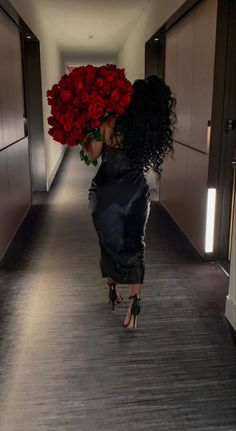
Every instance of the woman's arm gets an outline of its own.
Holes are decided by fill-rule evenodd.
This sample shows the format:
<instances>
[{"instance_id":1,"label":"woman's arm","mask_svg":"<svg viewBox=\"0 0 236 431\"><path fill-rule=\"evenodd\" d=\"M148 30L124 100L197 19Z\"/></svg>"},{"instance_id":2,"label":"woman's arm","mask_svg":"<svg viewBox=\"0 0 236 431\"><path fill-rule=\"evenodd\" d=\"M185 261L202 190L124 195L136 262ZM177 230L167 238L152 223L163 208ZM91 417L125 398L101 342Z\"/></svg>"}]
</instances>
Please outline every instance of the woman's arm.
<instances>
[{"instance_id":1,"label":"woman's arm","mask_svg":"<svg viewBox=\"0 0 236 431\"><path fill-rule=\"evenodd\" d=\"M117 116L109 116L100 126L100 134L101 132L103 138L102 141L96 141L95 139L91 139L89 143L83 145L83 148L86 153L91 161L95 161L101 155L103 147L103 143L109 141L110 141L111 130L112 131L113 130Z\"/></svg>"},{"instance_id":2,"label":"woman's arm","mask_svg":"<svg viewBox=\"0 0 236 431\"><path fill-rule=\"evenodd\" d=\"M103 139L102 141L98 141L94 139L92 139L87 143L83 145L83 148L86 153L91 161L93 161L97 160L99 156L100 156L102 151L104 138L103 129L104 128L100 127L100 131L103 137Z\"/></svg>"}]
</instances>

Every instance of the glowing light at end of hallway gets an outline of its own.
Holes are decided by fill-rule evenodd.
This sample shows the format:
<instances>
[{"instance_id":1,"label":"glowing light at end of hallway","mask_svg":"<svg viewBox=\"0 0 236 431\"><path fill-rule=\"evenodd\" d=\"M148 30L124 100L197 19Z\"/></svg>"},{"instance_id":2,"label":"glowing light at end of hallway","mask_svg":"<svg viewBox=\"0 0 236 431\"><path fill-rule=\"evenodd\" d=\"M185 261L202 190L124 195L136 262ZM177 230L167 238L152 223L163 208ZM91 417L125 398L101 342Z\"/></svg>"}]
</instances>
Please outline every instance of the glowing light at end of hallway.
<instances>
[{"instance_id":1,"label":"glowing light at end of hallway","mask_svg":"<svg viewBox=\"0 0 236 431\"><path fill-rule=\"evenodd\" d=\"M205 247L205 252L213 252L214 234L215 214L216 194L216 189L214 188L209 188L208 190L207 203L207 211L206 226Z\"/></svg>"}]
</instances>

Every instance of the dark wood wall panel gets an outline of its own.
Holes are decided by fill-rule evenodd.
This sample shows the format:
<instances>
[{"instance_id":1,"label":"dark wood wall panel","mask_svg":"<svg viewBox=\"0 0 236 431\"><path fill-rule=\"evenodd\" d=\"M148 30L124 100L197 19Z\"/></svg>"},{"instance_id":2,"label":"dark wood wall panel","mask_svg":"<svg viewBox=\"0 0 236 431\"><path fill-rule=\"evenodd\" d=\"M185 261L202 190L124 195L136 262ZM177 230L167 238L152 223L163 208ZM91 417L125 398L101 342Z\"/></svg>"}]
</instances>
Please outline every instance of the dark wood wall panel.
<instances>
[{"instance_id":1,"label":"dark wood wall panel","mask_svg":"<svg viewBox=\"0 0 236 431\"><path fill-rule=\"evenodd\" d=\"M189 145L192 147L209 154L209 140L207 139L208 125L208 121L211 121L214 69L216 32L217 10L217 0L208 0L199 7L194 14L194 21L193 68L192 85L191 108L191 121Z\"/></svg>"},{"instance_id":2,"label":"dark wood wall panel","mask_svg":"<svg viewBox=\"0 0 236 431\"><path fill-rule=\"evenodd\" d=\"M6 248L8 243L11 236L10 225L9 221L10 213L9 190L8 180L7 163L7 156L6 151L1 151L0 154L0 257Z\"/></svg>"},{"instance_id":3,"label":"dark wood wall panel","mask_svg":"<svg viewBox=\"0 0 236 431\"><path fill-rule=\"evenodd\" d=\"M22 65L21 48L21 43L19 30L15 29L11 33L11 48L12 56L14 60L14 66L12 72L12 85L14 93L14 100L15 118L16 136L17 140L24 137L24 124L23 120L24 112L24 104L23 81Z\"/></svg>"},{"instance_id":4,"label":"dark wood wall panel","mask_svg":"<svg viewBox=\"0 0 236 431\"><path fill-rule=\"evenodd\" d=\"M160 190L160 201L202 256L208 258L205 251L206 207L207 201L209 150L208 123L211 118L215 49L217 6L217 0L206 0L169 30L166 35L165 66L165 80L170 86L177 99L177 129L175 133L175 152L173 160L169 156L164 162L164 171L161 179Z\"/></svg>"},{"instance_id":5,"label":"dark wood wall panel","mask_svg":"<svg viewBox=\"0 0 236 431\"><path fill-rule=\"evenodd\" d=\"M7 146L16 140L15 125L15 117L14 119L15 108L11 109L13 106L13 98L14 94L11 79L11 72L12 66L14 67L11 62L10 39L10 31L9 27L11 23L10 22L9 18L6 17L0 9L0 26L1 30L0 45L0 53L1 59L5 59L1 61L0 74L0 96L1 106L2 128L3 142L1 143L1 147Z\"/></svg>"},{"instance_id":6,"label":"dark wood wall panel","mask_svg":"<svg viewBox=\"0 0 236 431\"><path fill-rule=\"evenodd\" d=\"M22 214L24 214L31 205L31 189L32 191L31 182L30 168L29 153L29 145L28 138L26 138L19 142L19 152L20 166L21 188L21 200Z\"/></svg>"},{"instance_id":7,"label":"dark wood wall panel","mask_svg":"<svg viewBox=\"0 0 236 431\"><path fill-rule=\"evenodd\" d=\"M194 27L194 20L195 16L192 14L178 24L177 56L176 63L176 69L177 77L176 88L172 89L177 93L177 104L176 108L178 121L175 137L178 141L185 144L189 144L191 120L192 83L193 75L193 45L194 35L193 31Z\"/></svg>"},{"instance_id":8,"label":"dark wood wall panel","mask_svg":"<svg viewBox=\"0 0 236 431\"><path fill-rule=\"evenodd\" d=\"M1 204L0 209L0 259L4 254L8 245L13 238L20 224L31 205L31 185L30 168L28 144L28 138L24 138L0 152L0 200Z\"/></svg>"},{"instance_id":9,"label":"dark wood wall panel","mask_svg":"<svg viewBox=\"0 0 236 431\"><path fill-rule=\"evenodd\" d=\"M6 153L7 151L7 168L8 172L9 194L9 198L11 218L12 229L14 232L14 226L16 226L18 221L21 217L21 207L20 203L21 199L21 175L20 164L19 151L19 147L18 143L7 148Z\"/></svg>"},{"instance_id":10,"label":"dark wood wall panel","mask_svg":"<svg viewBox=\"0 0 236 431\"><path fill-rule=\"evenodd\" d=\"M24 106L22 72L21 47L20 32L14 23L0 9L0 27L1 31L0 44L0 55L1 59L0 78L0 94L1 116L1 131L0 136L2 140L0 148L3 148L24 137L24 124L23 122Z\"/></svg>"},{"instance_id":11,"label":"dark wood wall panel","mask_svg":"<svg viewBox=\"0 0 236 431\"><path fill-rule=\"evenodd\" d=\"M1 60L0 75L0 260L14 236L26 213L31 205L31 186L30 163L28 143L28 137L24 137L24 93L22 65L21 42L20 32L18 28L10 18L0 8L0 56Z\"/></svg>"}]
</instances>

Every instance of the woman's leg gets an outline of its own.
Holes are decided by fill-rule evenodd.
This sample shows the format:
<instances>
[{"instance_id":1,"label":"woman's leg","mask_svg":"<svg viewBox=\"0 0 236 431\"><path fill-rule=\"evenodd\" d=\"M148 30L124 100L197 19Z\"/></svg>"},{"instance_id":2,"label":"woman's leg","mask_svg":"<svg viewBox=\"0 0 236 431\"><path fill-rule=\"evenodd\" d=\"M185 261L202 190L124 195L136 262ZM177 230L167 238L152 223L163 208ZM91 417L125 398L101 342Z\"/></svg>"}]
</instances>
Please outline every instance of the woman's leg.
<instances>
[{"instance_id":1,"label":"woman's leg","mask_svg":"<svg viewBox=\"0 0 236 431\"><path fill-rule=\"evenodd\" d=\"M115 290L117 295L117 299L118 303L121 302L122 298L119 292L118 286L116 282L109 276L107 279L107 284L109 285L114 283L115 285Z\"/></svg>"},{"instance_id":2,"label":"woman's leg","mask_svg":"<svg viewBox=\"0 0 236 431\"><path fill-rule=\"evenodd\" d=\"M108 277L107 280L107 284L112 284L112 283L116 284L112 278L110 277Z\"/></svg>"},{"instance_id":3,"label":"woman's leg","mask_svg":"<svg viewBox=\"0 0 236 431\"><path fill-rule=\"evenodd\" d=\"M132 296L136 294L140 296L142 289L143 285L141 284L131 284L129 287L130 292L130 296Z\"/></svg>"},{"instance_id":4,"label":"woman's leg","mask_svg":"<svg viewBox=\"0 0 236 431\"><path fill-rule=\"evenodd\" d=\"M142 284L133 284L129 285L130 296L133 296L137 294L139 297L141 294L141 293L143 286ZM133 301L133 300L131 297L129 304L128 310L123 323L125 324L123 325L128 325L128 324L130 320L131 309Z\"/></svg>"}]
</instances>

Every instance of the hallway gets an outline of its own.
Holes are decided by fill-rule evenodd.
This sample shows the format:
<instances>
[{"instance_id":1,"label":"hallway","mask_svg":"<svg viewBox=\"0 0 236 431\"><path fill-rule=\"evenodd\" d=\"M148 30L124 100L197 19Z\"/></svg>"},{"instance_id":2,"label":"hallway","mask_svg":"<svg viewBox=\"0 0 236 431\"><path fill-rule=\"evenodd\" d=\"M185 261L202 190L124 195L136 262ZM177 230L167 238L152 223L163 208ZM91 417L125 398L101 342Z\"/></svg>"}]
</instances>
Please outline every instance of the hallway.
<instances>
[{"instance_id":1,"label":"hallway","mask_svg":"<svg viewBox=\"0 0 236 431\"><path fill-rule=\"evenodd\" d=\"M74 148L67 151L50 193L39 193L16 237L5 256L0 268L1 282L1 370L0 391L1 431L77 431L136 430L163 431L220 430L231 431L235 430L236 376L235 349L224 314L224 308L228 279L216 263L203 262L198 255L157 203L153 201L147 231L146 282L142 297L142 311L137 332L127 332L121 327L127 304L126 300L113 314L107 300L108 291L100 275L98 260L99 248L88 210L87 194L91 178L97 168L88 168L80 163L78 150ZM120 290L127 297L126 285Z\"/></svg>"}]
</instances>

